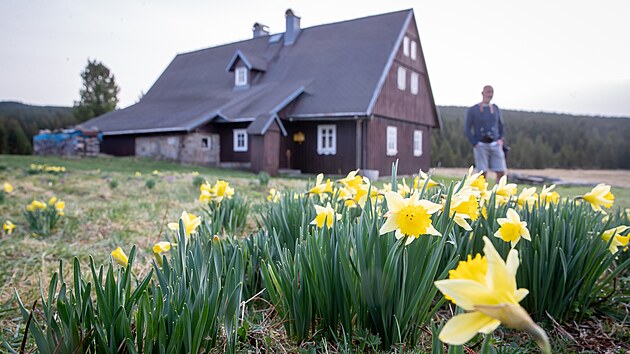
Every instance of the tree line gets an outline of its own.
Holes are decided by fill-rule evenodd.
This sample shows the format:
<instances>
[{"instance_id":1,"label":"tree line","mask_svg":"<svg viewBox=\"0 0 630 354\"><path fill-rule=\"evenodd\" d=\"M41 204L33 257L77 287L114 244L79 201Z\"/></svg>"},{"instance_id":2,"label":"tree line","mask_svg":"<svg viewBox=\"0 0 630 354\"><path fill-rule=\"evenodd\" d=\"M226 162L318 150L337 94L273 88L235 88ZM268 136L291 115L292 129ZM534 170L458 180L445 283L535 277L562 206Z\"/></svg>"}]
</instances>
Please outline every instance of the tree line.
<instances>
[{"instance_id":1,"label":"tree line","mask_svg":"<svg viewBox=\"0 0 630 354\"><path fill-rule=\"evenodd\" d=\"M506 130L505 136L506 142L511 149L507 156L508 167L537 169L544 168L616 169L630 169L630 118L611 118L549 113L501 110ZM443 129L434 131L432 135L431 148L432 166L457 167L469 166L473 164L472 148L464 134L464 126L467 108L461 107L439 106Z\"/></svg>"},{"instance_id":2,"label":"tree line","mask_svg":"<svg viewBox=\"0 0 630 354\"><path fill-rule=\"evenodd\" d=\"M32 142L33 136L37 135L40 129L53 129L70 127L78 123L73 112L73 107L31 106L16 102L0 102L0 154L32 154Z\"/></svg>"},{"instance_id":3,"label":"tree line","mask_svg":"<svg viewBox=\"0 0 630 354\"><path fill-rule=\"evenodd\" d=\"M33 150L32 144L33 138L42 129L48 129L53 130L61 128L69 128L96 116L106 113L115 109L118 102L117 96L120 90L115 81L114 76L106 66L96 60L88 60L86 67L81 74L82 86L79 93L81 99L75 103L73 107L30 106L17 102L0 102L0 154L32 154Z\"/></svg>"}]
</instances>

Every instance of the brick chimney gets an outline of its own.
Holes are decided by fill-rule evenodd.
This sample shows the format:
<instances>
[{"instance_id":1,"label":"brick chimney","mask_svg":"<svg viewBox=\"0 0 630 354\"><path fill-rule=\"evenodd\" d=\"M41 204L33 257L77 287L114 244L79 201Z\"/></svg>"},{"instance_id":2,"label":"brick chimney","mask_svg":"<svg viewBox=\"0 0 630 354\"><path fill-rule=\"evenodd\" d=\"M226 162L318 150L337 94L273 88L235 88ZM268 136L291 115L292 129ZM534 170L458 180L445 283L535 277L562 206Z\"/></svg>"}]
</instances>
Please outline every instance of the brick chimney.
<instances>
[{"instance_id":1,"label":"brick chimney","mask_svg":"<svg viewBox=\"0 0 630 354\"><path fill-rule=\"evenodd\" d=\"M268 36L269 34L268 26L264 25L260 23L256 22L253 26L253 38L257 38L265 36Z\"/></svg>"},{"instance_id":2,"label":"brick chimney","mask_svg":"<svg viewBox=\"0 0 630 354\"><path fill-rule=\"evenodd\" d=\"M295 43L299 35L301 30L300 25L300 17L296 16L290 8L285 12L286 24L286 29L284 37L284 45L289 46Z\"/></svg>"}]
</instances>

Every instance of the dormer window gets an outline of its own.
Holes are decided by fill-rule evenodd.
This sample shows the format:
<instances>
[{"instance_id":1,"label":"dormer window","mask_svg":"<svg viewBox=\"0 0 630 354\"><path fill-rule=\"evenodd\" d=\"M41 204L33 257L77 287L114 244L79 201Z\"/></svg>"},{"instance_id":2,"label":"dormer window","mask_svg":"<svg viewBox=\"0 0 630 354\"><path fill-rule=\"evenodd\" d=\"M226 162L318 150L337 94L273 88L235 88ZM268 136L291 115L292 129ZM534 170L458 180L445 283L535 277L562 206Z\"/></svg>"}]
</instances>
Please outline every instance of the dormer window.
<instances>
[{"instance_id":1,"label":"dormer window","mask_svg":"<svg viewBox=\"0 0 630 354\"><path fill-rule=\"evenodd\" d=\"M248 84L248 71L247 67L239 67L235 69L235 86L240 87L247 86Z\"/></svg>"}]
</instances>

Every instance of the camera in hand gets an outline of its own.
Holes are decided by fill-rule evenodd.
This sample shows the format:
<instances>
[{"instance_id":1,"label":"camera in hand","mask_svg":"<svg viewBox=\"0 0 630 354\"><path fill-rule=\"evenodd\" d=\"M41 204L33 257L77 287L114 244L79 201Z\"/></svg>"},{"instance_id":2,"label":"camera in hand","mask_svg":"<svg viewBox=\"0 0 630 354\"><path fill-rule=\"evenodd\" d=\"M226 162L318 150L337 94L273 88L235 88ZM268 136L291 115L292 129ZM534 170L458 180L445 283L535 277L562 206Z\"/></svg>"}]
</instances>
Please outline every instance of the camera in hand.
<instances>
[{"instance_id":1,"label":"camera in hand","mask_svg":"<svg viewBox=\"0 0 630 354\"><path fill-rule=\"evenodd\" d=\"M480 140L481 142L486 143L491 143L495 141L494 134L491 132L484 132Z\"/></svg>"}]
</instances>

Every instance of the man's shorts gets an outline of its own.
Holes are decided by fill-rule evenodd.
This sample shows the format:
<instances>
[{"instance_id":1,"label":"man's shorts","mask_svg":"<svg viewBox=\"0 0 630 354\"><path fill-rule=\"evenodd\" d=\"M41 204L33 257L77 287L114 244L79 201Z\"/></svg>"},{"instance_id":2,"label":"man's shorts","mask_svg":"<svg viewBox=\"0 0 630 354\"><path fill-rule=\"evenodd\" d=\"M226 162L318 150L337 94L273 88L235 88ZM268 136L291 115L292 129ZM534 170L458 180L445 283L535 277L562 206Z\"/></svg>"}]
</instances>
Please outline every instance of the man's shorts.
<instances>
[{"instance_id":1,"label":"man's shorts","mask_svg":"<svg viewBox=\"0 0 630 354\"><path fill-rule=\"evenodd\" d=\"M484 171L505 172L507 168L506 165L505 157L501 144L500 146L497 142L488 144L479 142L473 150L476 170L480 171Z\"/></svg>"}]
</instances>

